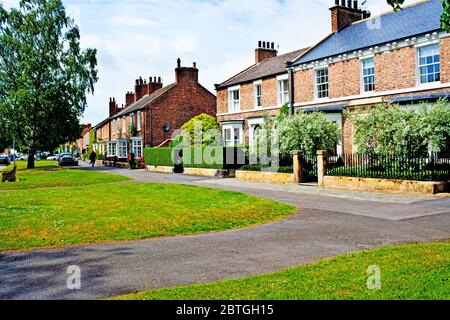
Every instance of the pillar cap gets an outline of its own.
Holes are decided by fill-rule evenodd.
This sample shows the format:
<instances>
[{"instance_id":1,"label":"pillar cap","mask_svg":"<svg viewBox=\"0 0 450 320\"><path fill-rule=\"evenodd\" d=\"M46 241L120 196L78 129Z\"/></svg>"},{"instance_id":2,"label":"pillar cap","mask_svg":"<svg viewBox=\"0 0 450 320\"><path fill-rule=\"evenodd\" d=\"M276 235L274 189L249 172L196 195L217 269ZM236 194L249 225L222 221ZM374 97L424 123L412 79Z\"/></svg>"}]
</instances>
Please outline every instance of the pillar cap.
<instances>
[{"instance_id":1,"label":"pillar cap","mask_svg":"<svg viewBox=\"0 0 450 320\"><path fill-rule=\"evenodd\" d=\"M327 151L325 150L318 150L317 153L317 155L322 155L326 156L327 155Z\"/></svg>"},{"instance_id":2,"label":"pillar cap","mask_svg":"<svg viewBox=\"0 0 450 320\"><path fill-rule=\"evenodd\" d=\"M295 150L294 152L293 150L293 155L302 155L305 153L303 151L299 150Z\"/></svg>"}]
</instances>

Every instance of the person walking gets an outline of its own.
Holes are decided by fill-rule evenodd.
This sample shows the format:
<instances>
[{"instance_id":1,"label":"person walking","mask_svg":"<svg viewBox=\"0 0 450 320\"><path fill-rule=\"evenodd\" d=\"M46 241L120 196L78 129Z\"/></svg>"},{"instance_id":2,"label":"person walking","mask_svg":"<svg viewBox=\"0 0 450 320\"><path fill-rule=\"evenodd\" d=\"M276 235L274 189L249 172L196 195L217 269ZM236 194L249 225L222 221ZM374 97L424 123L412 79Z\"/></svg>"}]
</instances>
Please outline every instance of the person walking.
<instances>
[{"instance_id":1,"label":"person walking","mask_svg":"<svg viewBox=\"0 0 450 320\"><path fill-rule=\"evenodd\" d=\"M96 158L97 156L95 151L92 151L89 157L91 164L92 167L95 167Z\"/></svg>"}]
</instances>

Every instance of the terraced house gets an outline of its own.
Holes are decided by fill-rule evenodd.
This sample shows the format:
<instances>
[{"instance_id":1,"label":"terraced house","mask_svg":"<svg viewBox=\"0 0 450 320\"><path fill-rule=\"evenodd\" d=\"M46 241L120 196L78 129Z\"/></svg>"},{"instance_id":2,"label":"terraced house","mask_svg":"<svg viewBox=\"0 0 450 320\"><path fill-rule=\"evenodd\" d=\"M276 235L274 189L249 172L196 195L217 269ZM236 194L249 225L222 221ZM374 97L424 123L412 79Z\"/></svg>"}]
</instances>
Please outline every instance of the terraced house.
<instances>
[{"instance_id":1,"label":"terraced house","mask_svg":"<svg viewBox=\"0 0 450 320\"><path fill-rule=\"evenodd\" d=\"M108 158L117 158L119 162L128 159L132 152L137 159L143 157L143 148L148 147L153 147L165 144L171 140L172 133L193 117L203 113L211 115L216 115L216 97L199 83L198 78L199 71L195 63L190 67L181 67L181 59L178 59L175 74L176 81L170 85L164 86L160 77L151 77L148 81L141 78L136 80L134 92L127 92L125 96L125 104L119 108L115 98L110 98L109 105L109 117L94 127L96 133L97 149Z\"/></svg>"},{"instance_id":2,"label":"terraced house","mask_svg":"<svg viewBox=\"0 0 450 320\"><path fill-rule=\"evenodd\" d=\"M383 102L397 103L411 107L423 102L432 103L441 98L450 98L450 35L440 29L440 16L442 12L441 0L427 0L408 7L398 12L391 12L375 17L360 8L357 1L336 1L330 9L332 32L317 44L306 50L301 50L289 57L285 72L259 93L257 88L258 76L248 78L246 84L238 80L251 70L275 60L270 58L256 65L218 86L218 116L226 138L230 144L241 143L253 143L255 124L264 122L261 113L275 114L277 109L288 100L292 112L302 112L323 111L331 121L336 122L342 129L343 143L335 148L338 153L350 153L355 151L352 125L343 115L344 110L352 111L357 106L371 107ZM255 103L251 109L249 102L255 100L259 95L263 101L271 100L258 108ZM287 88L288 92L280 90L280 80L286 81L281 88ZM254 81L253 90L247 85ZM277 99L272 98L277 91ZM286 98L280 99L282 92Z\"/></svg>"}]
</instances>

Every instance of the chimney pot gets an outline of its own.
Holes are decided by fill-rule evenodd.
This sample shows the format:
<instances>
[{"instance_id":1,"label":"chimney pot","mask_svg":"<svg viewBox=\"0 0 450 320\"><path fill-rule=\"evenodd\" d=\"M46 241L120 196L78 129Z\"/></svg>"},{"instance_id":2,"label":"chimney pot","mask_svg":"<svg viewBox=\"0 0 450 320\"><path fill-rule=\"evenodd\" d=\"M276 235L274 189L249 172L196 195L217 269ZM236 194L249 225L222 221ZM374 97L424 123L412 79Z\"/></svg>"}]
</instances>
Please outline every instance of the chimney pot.
<instances>
[{"instance_id":1,"label":"chimney pot","mask_svg":"<svg viewBox=\"0 0 450 320\"><path fill-rule=\"evenodd\" d=\"M341 6L337 5L330 8L331 12L332 32L338 32L344 28L360 20L365 18L365 14L358 6L358 0L341 0ZM338 0L334 2L338 5Z\"/></svg>"},{"instance_id":2,"label":"chimney pot","mask_svg":"<svg viewBox=\"0 0 450 320\"><path fill-rule=\"evenodd\" d=\"M181 68L181 60L179 57L177 60L177 68Z\"/></svg>"},{"instance_id":3,"label":"chimney pot","mask_svg":"<svg viewBox=\"0 0 450 320\"><path fill-rule=\"evenodd\" d=\"M161 83L161 77L158 77L158 83Z\"/></svg>"},{"instance_id":4,"label":"chimney pot","mask_svg":"<svg viewBox=\"0 0 450 320\"><path fill-rule=\"evenodd\" d=\"M197 67L197 63L195 62L193 62L193 68L196 68Z\"/></svg>"},{"instance_id":5,"label":"chimney pot","mask_svg":"<svg viewBox=\"0 0 450 320\"><path fill-rule=\"evenodd\" d=\"M262 41L258 41L258 48L261 48L262 46Z\"/></svg>"}]
</instances>

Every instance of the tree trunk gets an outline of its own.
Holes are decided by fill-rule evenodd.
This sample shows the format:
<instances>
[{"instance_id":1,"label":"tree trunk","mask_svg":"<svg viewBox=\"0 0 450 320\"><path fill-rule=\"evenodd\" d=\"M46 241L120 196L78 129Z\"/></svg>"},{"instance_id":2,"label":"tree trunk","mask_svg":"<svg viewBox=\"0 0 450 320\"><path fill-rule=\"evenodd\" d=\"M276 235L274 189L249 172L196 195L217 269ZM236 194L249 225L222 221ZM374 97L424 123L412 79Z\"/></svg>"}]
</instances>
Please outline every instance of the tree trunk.
<instances>
[{"instance_id":1,"label":"tree trunk","mask_svg":"<svg viewBox=\"0 0 450 320\"><path fill-rule=\"evenodd\" d=\"M27 170L28 169L35 169L35 157L34 152L30 152L28 156Z\"/></svg>"}]
</instances>

